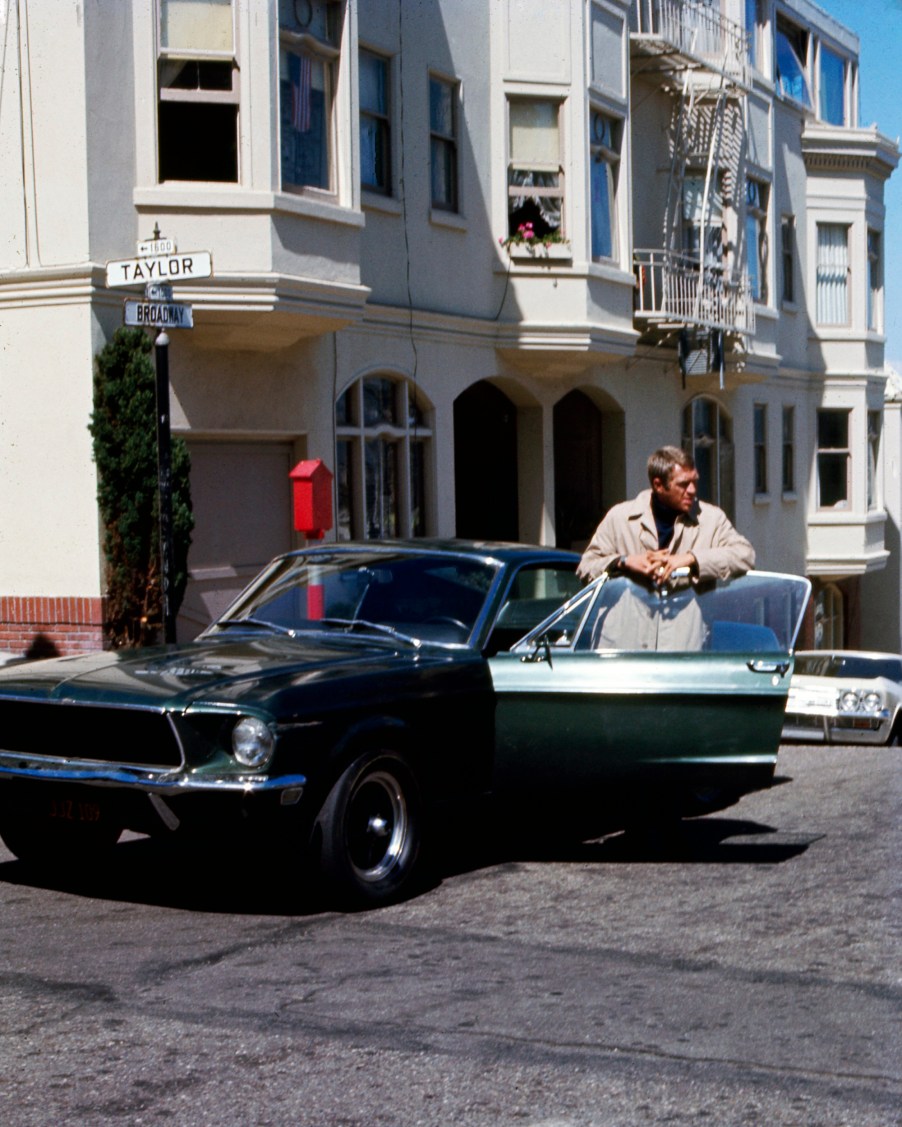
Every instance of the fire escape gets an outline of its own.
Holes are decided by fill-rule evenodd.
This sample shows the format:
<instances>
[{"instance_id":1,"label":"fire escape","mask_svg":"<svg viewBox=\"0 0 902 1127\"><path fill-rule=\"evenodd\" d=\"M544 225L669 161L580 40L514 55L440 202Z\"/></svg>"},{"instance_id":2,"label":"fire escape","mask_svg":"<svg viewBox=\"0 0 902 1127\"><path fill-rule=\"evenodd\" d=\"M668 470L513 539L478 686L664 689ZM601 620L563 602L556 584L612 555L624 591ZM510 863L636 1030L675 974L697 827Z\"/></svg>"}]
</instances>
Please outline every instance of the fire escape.
<instances>
[{"instance_id":1,"label":"fire escape","mask_svg":"<svg viewBox=\"0 0 902 1127\"><path fill-rule=\"evenodd\" d=\"M677 346L684 375L718 372L722 381L726 358L737 360L747 351L747 336L755 331L754 308L747 272L739 265L742 226L738 220L744 199L748 77L747 35L742 27L721 15L720 6L707 0L634 0L631 28L631 58L634 75L652 76L673 101L668 139L669 169L660 247L635 250L636 298L635 319L646 342Z\"/></svg>"}]
</instances>

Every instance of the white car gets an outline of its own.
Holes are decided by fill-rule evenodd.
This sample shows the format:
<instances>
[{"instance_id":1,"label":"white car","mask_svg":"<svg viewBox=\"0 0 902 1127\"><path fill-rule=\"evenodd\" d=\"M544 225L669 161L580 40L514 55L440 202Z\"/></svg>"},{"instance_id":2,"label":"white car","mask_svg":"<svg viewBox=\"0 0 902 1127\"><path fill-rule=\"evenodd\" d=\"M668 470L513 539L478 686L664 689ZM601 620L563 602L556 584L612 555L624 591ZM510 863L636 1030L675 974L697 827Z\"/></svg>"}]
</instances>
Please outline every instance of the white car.
<instances>
[{"instance_id":1,"label":"white car","mask_svg":"<svg viewBox=\"0 0 902 1127\"><path fill-rule=\"evenodd\" d=\"M819 650L797 652L787 702L783 738L811 742L898 745L902 740L902 655L876 652Z\"/></svg>"}]
</instances>

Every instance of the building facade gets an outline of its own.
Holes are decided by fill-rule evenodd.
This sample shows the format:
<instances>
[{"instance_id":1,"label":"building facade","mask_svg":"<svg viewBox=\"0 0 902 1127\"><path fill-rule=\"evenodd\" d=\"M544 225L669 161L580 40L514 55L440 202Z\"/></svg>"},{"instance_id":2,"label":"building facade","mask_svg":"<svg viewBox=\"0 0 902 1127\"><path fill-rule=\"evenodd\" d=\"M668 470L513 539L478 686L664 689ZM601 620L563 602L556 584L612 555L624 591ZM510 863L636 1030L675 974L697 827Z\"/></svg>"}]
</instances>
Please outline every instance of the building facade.
<instances>
[{"instance_id":1,"label":"building facade","mask_svg":"<svg viewBox=\"0 0 902 1127\"><path fill-rule=\"evenodd\" d=\"M101 643L103 573L90 436L93 357L122 322L125 291L107 286L106 266L157 235L213 257L213 277L174 283L175 300L192 304L194 329L170 332L172 427L189 442L196 526L178 636L193 637L271 556L303 543L292 529L288 471L301 459L322 459L335 475L335 538L455 535L581 546L609 506L645 486L645 457L659 444L681 442L696 454L703 496L724 506L757 547L759 567L808 574L816 586L808 642L899 649L900 400L883 367L883 185L898 163L897 145L857 121L858 39L808 0L136 0L0 0L0 145L6 155L0 190L0 649L80 649Z\"/></svg>"}]
</instances>

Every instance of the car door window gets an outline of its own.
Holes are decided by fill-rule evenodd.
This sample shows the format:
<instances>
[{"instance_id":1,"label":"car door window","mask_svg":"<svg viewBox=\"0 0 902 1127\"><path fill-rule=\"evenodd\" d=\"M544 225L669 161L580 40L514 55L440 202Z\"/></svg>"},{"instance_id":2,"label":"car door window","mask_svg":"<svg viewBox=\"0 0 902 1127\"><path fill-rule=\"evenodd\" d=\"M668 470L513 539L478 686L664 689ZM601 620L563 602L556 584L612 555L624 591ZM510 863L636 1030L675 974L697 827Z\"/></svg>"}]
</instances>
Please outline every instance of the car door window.
<instances>
[{"instance_id":1,"label":"car door window","mask_svg":"<svg viewBox=\"0 0 902 1127\"><path fill-rule=\"evenodd\" d=\"M507 650L518 640L548 618L569 599L580 591L583 586L572 564L563 565L557 564L543 564L524 566L516 572L506 592L492 630L487 648L491 654Z\"/></svg>"}]
</instances>

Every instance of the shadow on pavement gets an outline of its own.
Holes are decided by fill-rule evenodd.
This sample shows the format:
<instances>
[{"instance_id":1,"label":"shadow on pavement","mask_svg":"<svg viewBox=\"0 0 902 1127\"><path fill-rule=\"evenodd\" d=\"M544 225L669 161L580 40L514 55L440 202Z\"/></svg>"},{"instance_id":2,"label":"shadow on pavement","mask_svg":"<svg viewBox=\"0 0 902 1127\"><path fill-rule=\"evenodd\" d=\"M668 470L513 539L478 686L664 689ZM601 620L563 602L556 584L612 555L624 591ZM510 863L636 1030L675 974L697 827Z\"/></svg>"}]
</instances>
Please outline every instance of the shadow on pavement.
<instances>
[{"instance_id":1,"label":"shadow on pavement","mask_svg":"<svg viewBox=\"0 0 902 1127\"><path fill-rule=\"evenodd\" d=\"M191 911L292 916L319 914L329 909L317 889L312 871L305 871L298 858L287 859L261 849L259 862L245 861L235 855L185 848L145 837L121 842L91 868L35 867L13 860L0 864L0 882L62 892L90 898L146 904ZM561 833L528 831L482 818L470 823L464 835L445 836L415 894L422 894L449 877L511 863L600 864L736 864L769 865L783 863L805 852L818 835L789 834L755 821L712 816L621 831L590 841L578 841Z\"/></svg>"}]
</instances>

